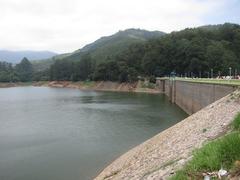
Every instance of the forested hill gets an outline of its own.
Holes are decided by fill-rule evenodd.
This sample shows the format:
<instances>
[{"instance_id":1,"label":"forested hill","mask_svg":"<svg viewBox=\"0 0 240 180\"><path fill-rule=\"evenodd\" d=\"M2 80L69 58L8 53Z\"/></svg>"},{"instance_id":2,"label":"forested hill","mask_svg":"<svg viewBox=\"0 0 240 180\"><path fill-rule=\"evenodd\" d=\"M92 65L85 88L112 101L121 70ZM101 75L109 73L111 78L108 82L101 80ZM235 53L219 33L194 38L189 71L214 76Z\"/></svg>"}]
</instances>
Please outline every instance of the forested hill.
<instances>
[{"instance_id":1,"label":"forested hill","mask_svg":"<svg viewBox=\"0 0 240 180\"><path fill-rule=\"evenodd\" d=\"M228 75L229 67L239 72L240 68L240 25L227 23L222 25L204 26L197 28L188 28L184 30L166 35L160 38L153 38L147 41L135 43L129 46L115 56L106 56L107 60L103 61L101 60L100 56L95 56L91 53L84 55L80 61L75 61L74 63L67 61L57 61L50 69L50 79L55 80L84 80L88 79L95 80L126 81L135 81L137 76L152 77L168 75L174 70L179 75L183 75L205 77L209 76L209 72L212 71L214 76L221 75ZM100 50L104 47L100 46L98 53L106 54Z\"/></svg>"},{"instance_id":2,"label":"forested hill","mask_svg":"<svg viewBox=\"0 0 240 180\"><path fill-rule=\"evenodd\" d=\"M158 38L164 35L165 35L165 33L160 31L149 31L138 29L126 29L128 30L120 31L115 34L110 36L102 37L94 42L85 46L81 49L80 49L75 52L90 52L102 50L102 49L118 45L118 48L122 48L125 47L134 42L140 42L145 41L151 39Z\"/></svg>"},{"instance_id":3,"label":"forested hill","mask_svg":"<svg viewBox=\"0 0 240 180\"><path fill-rule=\"evenodd\" d=\"M96 62L98 64L102 62L108 61L110 57L115 57L126 51L131 45L138 43L145 43L147 40L161 37L166 34L166 33L159 31L149 31L138 29L126 29L128 30L120 31L110 36L108 36L102 37L94 42L87 45L80 49L68 54L60 55L54 57L46 60L35 62L34 63L34 67L37 71L42 70L49 68L51 64L53 64L56 60L60 60L60 59L68 61L79 61L84 55L88 54L91 56L92 60Z\"/></svg>"},{"instance_id":4,"label":"forested hill","mask_svg":"<svg viewBox=\"0 0 240 180\"><path fill-rule=\"evenodd\" d=\"M72 53L64 55L51 63L53 63L50 68L43 71L35 72L32 78L34 80L70 80L74 81L85 80L105 80L127 82L135 81L137 76L152 77L168 75L173 71L180 75L196 76L207 77L212 70L214 76L221 75L228 75L230 66L235 71L240 72L240 25L227 23L222 25L206 26L195 28L188 28L178 32L173 32L162 37L163 33L155 32L157 35L142 35L143 31L139 30L140 35L133 30L121 31L114 35L109 37L104 37L85 47Z\"/></svg>"}]
</instances>

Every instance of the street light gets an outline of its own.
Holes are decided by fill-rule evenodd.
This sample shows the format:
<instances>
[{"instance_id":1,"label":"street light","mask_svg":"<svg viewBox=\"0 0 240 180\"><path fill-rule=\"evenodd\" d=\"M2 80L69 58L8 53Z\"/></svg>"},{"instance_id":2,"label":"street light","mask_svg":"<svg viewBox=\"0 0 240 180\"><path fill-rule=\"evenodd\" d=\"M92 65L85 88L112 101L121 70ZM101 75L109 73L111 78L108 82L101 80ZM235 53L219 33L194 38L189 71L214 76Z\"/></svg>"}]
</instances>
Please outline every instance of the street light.
<instances>
[{"instance_id":1,"label":"street light","mask_svg":"<svg viewBox=\"0 0 240 180\"><path fill-rule=\"evenodd\" d=\"M230 66L229 69L229 74L231 80L231 72L232 68Z\"/></svg>"}]
</instances>

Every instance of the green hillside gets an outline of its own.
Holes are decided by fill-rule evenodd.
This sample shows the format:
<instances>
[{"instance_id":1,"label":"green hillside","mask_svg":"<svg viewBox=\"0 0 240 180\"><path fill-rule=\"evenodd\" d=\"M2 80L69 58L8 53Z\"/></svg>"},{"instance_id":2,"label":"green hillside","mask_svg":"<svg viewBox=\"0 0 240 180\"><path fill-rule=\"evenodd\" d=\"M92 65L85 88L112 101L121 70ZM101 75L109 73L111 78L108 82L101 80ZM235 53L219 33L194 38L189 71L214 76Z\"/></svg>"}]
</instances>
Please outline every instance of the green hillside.
<instances>
[{"instance_id":1,"label":"green hillside","mask_svg":"<svg viewBox=\"0 0 240 180\"><path fill-rule=\"evenodd\" d=\"M156 31L149 31L138 29L128 29L126 30L117 32L117 33L110 36L102 37L99 39L92 43L87 45L80 49L68 54L59 55L55 56L52 58L44 60L38 61L33 62L34 68L37 71L41 71L46 69L57 60L77 61L81 59L83 55L89 54L93 60L94 61L98 64L102 62L108 61L109 58L115 57L128 49L128 47L136 43L141 43L153 38L158 38L166 34L164 32Z\"/></svg>"},{"instance_id":2,"label":"green hillside","mask_svg":"<svg viewBox=\"0 0 240 180\"><path fill-rule=\"evenodd\" d=\"M127 81L135 81L137 76L152 77L152 79L157 76L167 76L174 71L178 76L207 77L211 75L215 77L219 75L225 76L229 75L229 69L232 68L232 75L240 73L240 26L237 24L226 23L222 25L211 25L194 28L190 28L177 32L173 32L160 38L149 38L149 40L143 40L134 34L134 43L129 45L125 38L119 38L123 32L124 37L132 37L133 33L128 31L120 32L109 38L115 43L108 44L109 40L101 39L95 42L100 45L95 48L94 44L86 47L86 54L82 56L81 62L74 61L70 62L65 60L78 53L84 54L83 50L78 51L61 62L56 63L51 67L50 76L50 80L84 80L88 79L93 80ZM121 50L119 52L116 47L117 43Z\"/></svg>"}]
</instances>

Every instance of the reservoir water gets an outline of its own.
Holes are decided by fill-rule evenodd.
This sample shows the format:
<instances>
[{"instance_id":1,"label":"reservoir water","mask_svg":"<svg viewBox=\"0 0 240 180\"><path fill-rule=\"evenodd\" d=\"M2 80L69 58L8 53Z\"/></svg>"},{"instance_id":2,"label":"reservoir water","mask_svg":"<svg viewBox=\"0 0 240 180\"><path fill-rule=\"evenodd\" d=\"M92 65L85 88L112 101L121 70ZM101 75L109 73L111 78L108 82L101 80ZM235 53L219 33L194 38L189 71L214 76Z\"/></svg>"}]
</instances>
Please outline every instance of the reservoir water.
<instances>
[{"instance_id":1,"label":"reservoir water","mask_svg":"<svg viewBox=\"0 0 240 180\"><path fill-rule=\"evenodd\" d=\"M170 103L167 98L163 95L136 93L123 93L82 91L74 89L64 89L41 87L16 87L12 88L4 88L0 89L0 180L86 180L94 178L102 169L123 153L183 119L188 115L175 105Z\"/></svg>"}]
</instances>

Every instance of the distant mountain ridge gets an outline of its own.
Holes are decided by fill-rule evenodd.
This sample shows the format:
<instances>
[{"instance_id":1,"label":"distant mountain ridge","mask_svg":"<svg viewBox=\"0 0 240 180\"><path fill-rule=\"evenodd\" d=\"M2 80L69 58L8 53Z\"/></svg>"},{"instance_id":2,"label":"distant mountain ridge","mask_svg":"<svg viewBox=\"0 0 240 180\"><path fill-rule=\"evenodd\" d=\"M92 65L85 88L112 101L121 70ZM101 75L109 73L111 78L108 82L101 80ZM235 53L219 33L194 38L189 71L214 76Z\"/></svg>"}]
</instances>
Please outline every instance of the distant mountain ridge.
<instances>
[{"instance_id":1,"label":"distant mountain ridge","mask_svg":"<svg viewBox=\"0 0 240 180\"><path fill-rule=\"evenodd\" d=\"M0 50L0 61L4 61L12 63L18 63L25 57L29 59L30 60L37 60L50 58L57 55L57 53L49 51L32 51L28 50L24 51L14 51L4 50Z\"/></svg>"},{"instance_id":2,"label":"distant mountain ridge","mask_svg":"<svg viewBox=\"0 0 240 180\"><path fill-rule=\"evenodd\" d=\"M160 37L166 34L166 33L159 31L149 31L140 29L136 29L132 28L131 29L127 29L122 31L121 30L113 35L101 37L101 38L89 44L78 50L76 51L79 52L84 52L96 49L97 48L101 45L105 45L105 44L110 42L123 40L124 38L129 39L143 41L145 41L152 38Z\"/></svg>"},{"instance_id":3,"label":"distant mountain ridge","mask_svg":"<svg viewBox=\"0 0 240 180\"><path fill-rule=\"evenodd\" d=\"M95 41L89 44L88 44L82 48L75 51L64 56L58 55L47 60L35 62L34 65L36 70L42 70L46 69L57 60L63 60L76 61L81 59L81 57L87 54L91 56L91 57L97 64L102 62L107 61L108 57L111 57L116 56L121 53L128 49L128 47L134 44L139 43L143 43L153 38L158 38L164 36L166 33L159 31L149 31L140 29L136 29L132 28L131 29L127 29L122 31L120 31L112 35L102 37Z\"/></svg>"}]
</instances>

